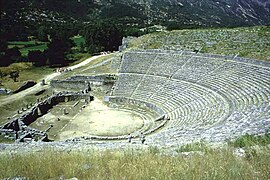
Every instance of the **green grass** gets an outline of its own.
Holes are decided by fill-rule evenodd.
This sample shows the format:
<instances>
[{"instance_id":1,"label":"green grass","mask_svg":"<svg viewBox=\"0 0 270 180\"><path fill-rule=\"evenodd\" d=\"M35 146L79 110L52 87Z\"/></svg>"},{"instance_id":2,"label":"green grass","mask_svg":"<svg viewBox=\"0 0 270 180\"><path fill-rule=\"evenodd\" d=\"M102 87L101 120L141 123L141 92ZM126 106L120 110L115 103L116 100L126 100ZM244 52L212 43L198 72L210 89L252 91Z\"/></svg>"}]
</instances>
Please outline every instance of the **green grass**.
<instances>
[{"instance_id":1,"label":"green grass","mask_svg":"<svg viewBox=\"0 0 270 180\"><path fill-rule=\"evenodd\" d=\"M6 135L1 135L0 133L0 143L4 143L9 144L14 143L14 140L8 139L4 136Z\"/></svg>"},{"instance_id":2,"label":"green grass","mask_svg":"<svg viewBox=\"0 0 270 180\"><path fill-rule=\"evenodd\" d=\"M27 57L30 50L31 51L38 50L43 51L47 49L48 48L48 44L47 42L31 41L12 41L8 42L8 48L18 47L22 55L22 56ZM74 42L76 46L76 48L80 48L81 43L85 44L85 39L81 36L74 36L72 39Z\"/></svg>"},{"instance_id":3,"label":"green grass","mask_svg":"<svg viewBox=\"0 0 270 180\"><path fill-rule=\"evenodd\" d=\"M0 107L0 115L1 113L0 120L0 125L4 125L2 124L9 122L8 117L10 117L10 118L17 114L17 110L21 110L21 108L26 108L27 104L34 103L32 104L36 103L37 98L44 97L44 95L38 96L32 95L28 95L24 97L19 99L18 97L18 99L14 101L1 106Z\"/></svg>"},{"instance_id":4,"label":"green grass","mask_svg":"<svg viewBox=\"0 0 270 180\"><path fill-rule=\"evenodd\" d=\"M37 82L41 81L44 77L45 76L53 72L53 69L51 69L47 67L36 67L32 66L32 63L14 63L7 67L0 67L0 71L5 74L7 75L7 76L0 78L0 79L2 82L2 86L9 89L14 90L21 86L25 81L29 80L33 80ZM11 71L15 71L13 70L19 71L19 77L17 82L14 82L8 75Z\"/></svg>"},{"instance_id":5,"label":"green grass","mask_svg":"<svg viewBox=\"0 0 270 180\"><path fill-rule=\"evenodd\" d=\"M38 45L27 47L23 47L25 48L20 49L20 51L23 57L24 56L28 56L29 51L33 51L38 50L42 51L42 52L48 48L47 44L40 44L42 45Z\"/></svg>"},{"instance_id":6,"label":"green grass","mask_svg":"<svg viewBox=\"0 0 270 180\"><path fill-rule=\"evenodd\" d=\"M8 48L18 47L20 52L21 52L22 56L26 57L27 56L28 56L29 51L39 50L42 51L46 50L48 47L48 43L46 42L27 41L12 41L8 42Z\"/></svg>"},{"instance_id":7,"label":"green grass","mask_svg":"<svg viewBox=\"0 0 270 180\"><path fill-rule=\"evenodd\" d=\"M42 51L46 50L48 48L48 44L47 42L31 41L12 41L8 42L8 48L18 47L23 57L24 55L24 57L28 56L29 51L39 50ZM85 39L81 36L74 36L72 39L74 42L76 46L76 48L80 48L81 43L85 44Z\"/></svg>"},{"instance_id":8,"label":"green grass","mask_svg":"<svg viewBox=\"0 0 270 180\"><path fill-rule=\"evenodd\" d=\"M76 54L72 56L74 57L72 58L79 59L79 60L73 62L69 64L70 66L78 64L91 57L92 57L92 55L87 53L76 53Z\"/></svg>"},{"instance_id":9,"label":"green grass","mask_svg":"<svg viewBox=\"0 0 270 180\"><path fill-rule=\"evenodd\" d=\"M7 45L12 45L10 46L15 45L23 45L24 46L29 45L33 46L37 44L37 43L41 43L42 42L30 41L11 41L7 43L9 44Z\"/></svg>"},{"instance_id":10,"label":"green grass","mask_svg":"<svg viewBox=\"0 0 270 180\"><path fill-rule=\"evenodd\" d=\"M79 46L80 48L81 43L85 44L86 42L84 38L85 37L83 37L79 35L78 36L74 36L72 39L78 48Z\"/></svg>"},{"instance_id":11,"label":"green grass","mask_svg":"<svg viewBox=\"0 0 270 180\"><path fill-rule=\"evenodd\" d=\"M203 152L211 150L209 149L209 145L208 145L204 142L197 142L195 143L186 144L182 146L178 149L175 151L180 152L188 152L195 151L199 151Z\"/></svg>"},{"instance_id":12,"label":"green grass","mask_svg":"<svg viewBox=\"0 0 270 180\"><path fill-rule=\"evenodd\" d=\"M68 65L72 65L77 64L90 57L91 57L91 55L87 53L74 52L72 53L71 53L66 56L68 61L69 61L70 64Z\"/></svg>"},{"instance_id":13,"label":"green grass","mask_svg":"<svg viewBox=\"0 0 270 180\"><path fill-rule=\"evenodd\" d=\"M231 149L221 149L204 155L194 154L188 157L180 154L173 157L167 155L163 155L155 151L154 152L146 151L137 152L133 150L111 151L100 152L89 150L85 152L69 151L69 152L50 149L48 150L41 150L37 152L13 153L2 153L0 157L0 164L5 168L0 168L0 178L27 177L30 179L60 179L58 178L69 179L75 177L79 179L146 179L144 180L153 179L239 179L268 179L270 175L270 150L266 149L263 153L257 153L254 157L250 159L235 157Z\"/></svg>"}]
</instances>

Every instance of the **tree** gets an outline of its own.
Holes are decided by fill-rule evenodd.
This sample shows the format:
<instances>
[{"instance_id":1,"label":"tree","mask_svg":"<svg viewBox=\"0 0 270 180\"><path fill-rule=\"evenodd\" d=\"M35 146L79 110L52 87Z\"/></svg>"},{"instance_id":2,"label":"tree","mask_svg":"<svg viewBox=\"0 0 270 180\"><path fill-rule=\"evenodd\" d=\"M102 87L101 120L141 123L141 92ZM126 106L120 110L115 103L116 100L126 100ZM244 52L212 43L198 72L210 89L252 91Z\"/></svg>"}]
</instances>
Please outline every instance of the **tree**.
<instances>
[{"instance_id":1,"label":"tree","mask_svg":"<svg viewBox=\"0 0 270 180\"><path fill-rule=\"evenodd\" d=\"M32 62L34 66L40 67L41 66L45 66L46 64L46 58L45 54L41 51L39 50L35 50L37 51L30 51L28 54L28 58L29 62Z\"/></svg>"},{"instance_id":2,"label":"tree","mask_svg":"<svg viewBox=\"0 0 270 180\"><path fill-rule=\"evenodd\" d=\"M82 41L80 44L80 52L83 52L81 53L85 52L85 45Z\"/></svg>"},{"instance_id":3,"label":"tree","mask_svg":"<svg viewBox=\"0 0 270 180\"><path fill-rule=\"evenodd\" d=\"M138 37L144 34L145 33L138 28L136 27L130 27L132 28L128 28L125 34L125 36L133 36Z\"/></svg>"},{"instance_id":4,"label":"tree","mask_svg":"<svg viewBox=\"0 0 270 180\"><path fill-rule=\"evenodd\" d=\"M42 41L46 41L47 43L48 40L48 36L46 32L47 32L47 30L45 26L40 26L37 31L37 36L38 40Z\"/></svg>"},{"instance_id":5,"label":"tree","mask_svg":"<svg viewBox=\"0 0 270 180\"><path fill-rule=\"evenodd\" d=\"M2 39L0 39L0 66L7 66L12 63L10 61L6 61L7 58L6 57L5 53L8 47L7 42L6 40Z\"/></svg>"},{"instance_id":6,"label":"tree","mask_svg":"<svg viewBox=\"0 0 270 180\"><path fill-rule=\"evenodd\" d=\"M19 47L12 47L14 48L7 49L5 53L6 56L12 60L12 62L20 61L21 57L21 53L18 48Z\"/></svg>"},{"instance_id":7,"label":"tree","mask_svg":"<svg viewBox=\"0 0 270 180\"><path fill-rule=\"evenodd\" d=\"M48 60L50 67L55 66L64 66L68 64L65 57L68 52L70 52L71 48L74 46L74 42L70 39L69 38L65 38L53 37L52 41L51 42L48 46L47 54Z\"/></svg>"},{"instance_id":8,"label":"tree","mask_svg":"<svg viewBox=\"0 0 270 180\"><path fill-rule=\"evenodd\" d=\"M14 82L16 82L18 77L19 77L19 71L11 71L10 74L10 78L14 80Z\"/></svg>"},{"instance_id":9,"label":"tree","mask_svg":"<svg viewBox=\"0 0 270 180\"><path fill-rule=\"evenodd\" d=\"M98 21L86 27L84 35L86 40L86 45L88 49L91 53L102 51L110 51L117 50L120 45L121 45L123 34L119 27L117 27L117 23L116 23L109 21Z\"/></svg>"},{"instance_id":10,"label":"tree","mask_svg":"<svg viewBox=\"0 0 270 180\"><path fill-rule=\"evenodd\" d=\"M9 66L12 62L10 58L9 58L5 55L1 55L0 58L0 66L3 67Z\"/></svg>"},{"instance_id":11,"label":"tree","mask_svg":"<svg viewBox=\"0 0 270 180\"><path fill-rule=\"evenodd\" d=\"M0 55L3 55L7 49L8 47L7 41L4 39L0 39Z\"/></svg>"}]
</instances>

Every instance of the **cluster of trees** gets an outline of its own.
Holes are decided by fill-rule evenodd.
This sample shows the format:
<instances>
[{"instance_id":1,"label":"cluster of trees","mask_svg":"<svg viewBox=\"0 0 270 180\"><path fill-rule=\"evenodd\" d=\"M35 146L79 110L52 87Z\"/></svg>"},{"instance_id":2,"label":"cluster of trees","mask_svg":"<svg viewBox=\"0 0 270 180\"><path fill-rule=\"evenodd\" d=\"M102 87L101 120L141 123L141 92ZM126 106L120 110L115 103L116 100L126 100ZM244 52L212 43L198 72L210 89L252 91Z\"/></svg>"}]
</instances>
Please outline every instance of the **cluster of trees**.
<instances>
[{"instance_id":1,"label":"cluster of trees","mask_svg":"<svg viewBox=\"0 0 270 180\"><path fill-rule=\"evenodd\" d=\"M76 1L71 1L61 0L57 1L51 0L42 1L36 0L27 1L7 0L1 0L1 16L0 21L1 27L1 33L10 41L27 41L29 36L33 36L37 37L41 41L48 41L48 40L46 35L54 33L55 29L59 28L68 30L67 32L71 35L77 33L81 28L82 21L75 19L80 16L84 16L86 12L84 6ZM77 6L81 10L75 9ZM43 13L43 16L39 15ZM85 10L82 10L83 7ZM83 14L80 13L83 11Z\"/></svg>"},{"instance_id":2,"label":"cluster of trees","mask_svg":"<svg viewBox=\"0 0 270 180\"><path fill-rule=\"evenodd\" d=\"M48 51L47 49L46 54L48 59L48 63L50 67L57 66L64 66L68 64L67 60L66 59L66 55L72 50L70 49L74 46L74 42L71 39L67 37L66 37L57 36L53 37L51 42L48 46Z\"/></svg>"},{"instance_id":3,"label":"cluster of trees","mask_svg":"<svg viewBox=\"0 0 270 180\"><path fill-rule=\"evenodd\" d=\"M72 47L74 46L74 42L69 38L59 37L61 36L54 36L48 46L48 49L43 52L39 50L34 51L30 51L28 54L28 61L33 63L34 66L42 66L49 65L50 67L61 66L65 66L69 63L68 62L66 59L66 55L70 52Z\"/></svg>"},{"instance_id":4,"label":"cluster of trees","mask_svg":"<svg viewBox=\"0 0 270 180\"><path fill-rule=\"evenodd\" d=\"M41 66L48 65L52 66L57 65L66 65L66 55L70 52L70 48L74 46L74 44L70 38L80 33L85 39L85 43L80 46L81 52L85 50L90 53L95 53L103 51L113 51L118 50L118 48L121 44L123 36L140 36L146 33L137 26L124 24L116 19L110 18L106 19L97 19L85 24L79 21L75 23L65 22L67 23L52 23L46 24L46 22L41 22L36 26L30 26L21 24L15 27L16 31L9 31L9 23L4 23L5 26L1 26L1 33L4 37L0 37L1 41L0 58L0 66L6 66L14 62L25 61L33 62L34 66ZM9 49L8 50L6 41L27 41L30 36L34 36L36 40L49 43L48 50L43 52L39 51L34 51L29 53L28 59L22 57L17 47Z\"/></svg>"},{"instance_id":5,"label":"cluster of trees","mask_svg":"<svg viewBox=\"0 0 270 180\"><path fill-rule=\"evenodd\" d=\"M93 53L104 51L114 51L119 49L117 48L121 45L122 41L122 38L128 36L134 36L138 37L148 32L145 31L145 32L139 29L139 27L133 26L128 26L112 19L100 19L95 21L90 24L85 26L83 31L81 31L85 39L86 43L86 47L88 52Z\"/></svg>"},{"instance_id":6,"label":"cluster of trees","mask_svg":"<svg viewBox=\"0 0 270 180\"><path fill-rule=\"evenodd\" d=\"M142 34L138 27L144 27L144 16L136 10L143 8L139 5L133 6L126 5L112 1L108 5L96 3L95 1L91 0L70 1L62 0L57 1L51 0L41 1L35 0L27 1L3 0L2 4L2 8L5 13L0 20L2 34L4 34L8 41L27 41L29 36L35 36L39 41L48 42L49 40L47 36L60 32L69 37L79 34L83 35L86 40L86 49L90 52L95 52L103 50L117 50L123 36L132 35L138 36ZM39 14L44 14L44 16L39 16Z\"/></svg>"},{"instance_id":7,"label":"cluster of trees","mask_svg":"<svg viewBox=\"0 0 270 180\"><path fill-rule=\"evenodd\" d=\"M17 47L9 48L8 49L8 45L6 39L0 36L0 66L7 66L14 62L17 62L21 60L21 53Z\"/></svg>"},{"instance_id":8,"label":"cluster of trees","mask_svg":"<svg viewBox=\"0 0 270 180\"><path fill-rule=\"evenodd\" d=\"M115 23L111 23L103 21L99 21L87 26L86 26L84 31L84 35L86 42L87 50L91 53L93 53L101 51L110 51L117 50L117 49L121 43L123 34L122 34L121 30Z\"/></svg>"},{"instance_id":9,"label":"cluster of trees","mask_svg":"<svg viewBox=\"0 0 270 180\"><path fill-rule=\"evenodd\" d=\"M66 55L71 53L71 48L75 46L74 42L70 38L77 34L71 34L69 28L67 28L56 26L49 33L42 25L38 29L39 32L37 36L33 36L38 40L48 42L48 49L43 52L39 50L29 52L27 57L22 57L20 52L17 47L9 48L7 42L6 38L0 38L0 66L7 66L15 62L19 62L23 61L32 62L34 66L42 66L49 65L50 67L57 66L63 66L67 65ZM114 51L118 49L122 42L122 38L125 36L139 36L144 33L139 28L135 27L127 27L111 20L98 20L90 24L85 25L80 32L85 39L85 44L81 44L80 51L84 51L85 50L89 53L95 53L103 51ZM15 39L11 38L9 41Z\"/></svg>"},{"instance_id":10,"label":"cluster of trees","mask_svg":"<svg viewBox=\"0 0 270 180\"><path fill-rule=\"evenodd\" d=\"M136 8L127 6L112 2L112 6L105 7L99 16L94 16L97 4L92 1L87 0L75 1L70 1L60 0L56 2L52 0L42 1L32 0L30 4L29 1L22 1L18 2L14 0L4 0L2 4L6 15L5 15L0 19L1 27L0 26L1 33L6 39L4 45L1 41L0 60L0 66L7 66L12 63L23 61L33 62L33 65L38 66L43 66L45 65L54 66L58 65L63 66L67 64L66 55L71 52L70 50L74 45L70 38L79 34L85 38L85 43L80 46L81 51L85 50L89 53L95 53L103 51L111 51L118 50L118 48L121 44L123 36L139 36L144 34L145 32L141 31L139 27L144 27L143 22L141 15L136 11ZM29 52L28 57L22 57L18 48L7 48L7 41L27 41L30 36L35 37L36 41L48 42L48 49L43 52L41 51L35 51ZM44 12L46 17L53 16L54 21L48 21L42 18L38 19L30 13L31 11L41 12L41 10ZM29 20L26 18L32 16L35 20ZM25 12L30 12L26 16ZM122 13L120 17L118 13ZM122 12L124 8L126 11ZM79 11L75 9L81 9Z\"/></svg>"},{"instance_id":11,"label":"cluster of trees","mask_svg":"<svg viewBox=\"0 0 270 180\"><path fill-rule=\"evenodd\" d=\"M18 62L24 61L28 62L32 62L34 66L42 66L49 65L50 67L59 66L64 66L68 64L67 60L66 59L66 54L68 54L71 50L71 49L74 45L73 41L71 39L57 36L55 36L48 45L48 49L42 52L41 50L30 51L27 58L23 57L22 57L21 53L17 47L9 48L8 49L7 43L6 41L0 40L1 47L0 52L0 66L7 66L13 63Z\"/></svg>"}]
</instances>

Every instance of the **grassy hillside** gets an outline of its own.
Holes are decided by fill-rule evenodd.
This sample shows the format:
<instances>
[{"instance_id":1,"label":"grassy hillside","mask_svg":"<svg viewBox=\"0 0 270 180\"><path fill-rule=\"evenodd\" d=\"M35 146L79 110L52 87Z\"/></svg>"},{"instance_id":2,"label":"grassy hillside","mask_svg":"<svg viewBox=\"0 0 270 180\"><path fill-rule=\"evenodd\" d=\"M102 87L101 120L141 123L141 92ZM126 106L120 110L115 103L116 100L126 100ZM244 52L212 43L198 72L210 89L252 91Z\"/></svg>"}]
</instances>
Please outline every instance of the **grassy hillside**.
<instances>
[{"instance_id":1,"label":"grassy hillside","mask_svg":"<svg viewBox=\"0 0 270 180\"><path fill-rule=\"evenodd\" d=\"M219 149L210 149L204 152L180 153L173 156L164 154L154 147L145 148L140 151L127 150L98 152L93 150L88 150L87 152L69 151L59 151L51 149L36 152L20 153L2 153L0 157L0 162L3 168L0 169L0 178L27 177L30 179L68 179L72 178L85 179L175 179L267 179L270 175L270 153L269 148L265 148L264 153L259 150L254 150L253 156L236 156L234 149L229 148Z\"/></svg>"},{"instance_id":2,"label":"grassy hillside","mask_svg":"<svg viewBox=\"0 0 270 180\"><path fill-rule=\"evenodd\" d=\"M43 66L45 67L36 67L31 64L33 63L25 62L17 62L19 63L14 63L10 65L7 67L0 67L0 88L5 88L9 89L14 90L21 86L25 81L30 80L39 81L47 75L53 72L53 69ZM12 41L8 42L8 48L10 48L17 47L21 53L24 58L27 58L29 52L37 50L44 51L48 48L48 42L30 41ZM77 35L79 36L75 36L71 39L73 40L75 45L73 48L71 53L67 55L67 59L71 65L73 65L80 62L84 60L90 56L89 54L84 52L80 52L81 48L81 44L85 44L85 39L81 36ZM19 77L17 82L15 82L9 77L9 73L13 71L19 71Z\"/></svg>"},{"instance_id":3,"label":"grassy hillside","mask_svg":"<svg viewBox=\"0 0 270 180\"><path fill-rule=\"evenodd\" d=\"M270 61L270 26L263 26L259 27L254 27L234 28L230 29L226 28L214 29L205 29L187 30L167 31L150 34L142 36L130 42L130 47L134 48L155 49L162 48L160 49L185 50L200 50L200 52L217 54L228 55L237 55L241 57L253 58L263 60Z\"/></svg>"},{"instance_id":4,"label":"grassy hillside","mask_svg":"<svg viewBox=\"0 0 270 180\"><path fill-rule=\"evenodd\" d=\"M33 80L37 82L41 81L45 76L53 72L53 69L52 69L45 67L34 67L33 68L32 63L14 63L7 67L0 67L0 72L4 74L6 74L8 75L1 78L0 79L1 83L0 87L4 87L8 89L14 90L18 88L25 82L29 80ZM8 74L12 71L15 71L13 70L19 71L19 76L17 82L15 82L10 78Z\"/></svg>"},{"instance_id":5,"label":"grassy hillside","mask_svg":"<svg viewBox=\"0 0 270 180\"><path fill-rule=\"evenodd\" d=\"M17 150L13 149L13 151L5 150L0 144L0 166L0 179L20 177L25 177L31 179L69 179L75 177L79 179L269 179L270 175L270 136L268 135L261 137L246 135L232 142L225 148L213 148L206 144L202 143L187 144L174 150L170 149L163 150L156 147L148 147L144 145L137 151L132 149L134 144L128 144L121 146L122 150L108 151L96 151L92 149L84 149L83 144L78 143L74 143L76 150L43 149L36 144L31 147L35 146L40 150L22 148ZM247 28L186 30L154 33L143 36L133 40L129 43L131 48L138 48L153 49L158 48L180 50L184 49L193 51L198 50L209 53L229 55L237 55L245 57L254 58L270 61L270 27L249 27ZM14 83L10 78L6 77L2 82L4 86L10 89L16 89L20 83L29 79L30 76L32 80L38 81L46 75L51 73L53 69L43 68L35 68L29 63L17 63L5 68L0 68L2 72L8 72L15 69L20 71L20 75L18 84ZM86 66L59 76L60 79L79 74L90 75L100 73L115 73L109 70L110 64L110 59L116 58L114 54L94 60ZM1 107L0 113L1 115L0 122L6 122L8 117L12 117L16 112L16 110L26 106L30 102L35 102L38 96L30 95L16 101ZM75 37L74 40L78 47L84 40L80 37ZM12 45L22 46L21 50L25 48L25 43L17 42ZM0 137L0 142L6 141L2 134ZM50 91L46 91L44 95L53 93ZM78 53L77 56L84 56ZM66 146L62 148L70 148Z\"/></svg>"},{"instance_id":6,"label":"grassy hillside","mask_svg":"<svg viewBox=\"0 0 270 180\"><path fill-rule=\"evenodd\" d=\"M43 94L39 96L35 96L34 94L27 95L22 98L18 98L18 99L12 102L0 106L0 115L1 113L0 120L0 124L3 125L11 120L7 118L12 118L10 119L16 118L20 116L17 112L17 110L21 110L22 108L26 108L27 105L31 103L35 104L34 103L38 100L36 99L39 98L43 97L47 94L51 93L51 91L47 90L46 93ZM3 138L2 140L0 137L0 143L4 143L7 139ZM14 140L12 140L12 143L14 143Z\"/></svg>"}]
</instances>

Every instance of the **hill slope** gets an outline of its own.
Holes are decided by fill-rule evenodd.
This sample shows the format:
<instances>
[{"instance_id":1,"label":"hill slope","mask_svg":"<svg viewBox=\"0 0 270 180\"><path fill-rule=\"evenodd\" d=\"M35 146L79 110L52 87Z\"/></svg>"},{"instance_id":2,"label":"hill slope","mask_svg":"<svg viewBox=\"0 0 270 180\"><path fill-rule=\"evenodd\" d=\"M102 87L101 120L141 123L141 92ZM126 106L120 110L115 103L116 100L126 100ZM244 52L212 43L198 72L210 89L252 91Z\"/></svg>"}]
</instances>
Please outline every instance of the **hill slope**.
<instances>
[{"instance_id":1,"label":"hill slope","mask_svg":"<svg viewBox=\"0 0 270 180\"><path fill-rule=\"evenodd\" d=\"M234 56L238 56L263 60L270 61L270 26L260 26L258 27L235 28L205 29L183 30L178 30L167 32L167 31L149 34L134 39L130 41L129 46L136 49L154 49L177 50L181 50L198 51L205 53L218 54Z\"/></svg>"},{"instance_id":2,"label":"hill slope","mask_svg":"<svg viewBox=\"0 0 270 180\"><path fill-rule=\"evenodd\" d=\"M29 17L24 20L32 20L38 17L42 14L44 19L50 17L54 20L65 17L70 17L87 21L98 18L116 18L122 21L127 21L136 23L140 22L145 24L156 23L163 24L174 23L178 26L208 26L229 26L252 25L265 25L270 23L270 2L266 0L184 0L118 0L114 1L108 0L60 0L56 1L50 0L44 0L40 1L36 0L32 0L28 1L24 0L18 2L15 0L2 0L1 6L3 10L1 13L1 19L4 18L22 20L26 17Z\"/></svg>"}]
</instances>

